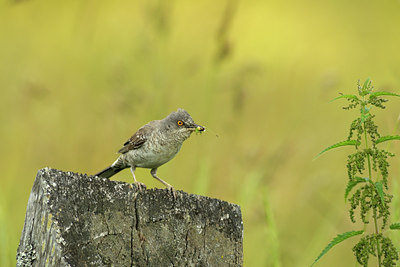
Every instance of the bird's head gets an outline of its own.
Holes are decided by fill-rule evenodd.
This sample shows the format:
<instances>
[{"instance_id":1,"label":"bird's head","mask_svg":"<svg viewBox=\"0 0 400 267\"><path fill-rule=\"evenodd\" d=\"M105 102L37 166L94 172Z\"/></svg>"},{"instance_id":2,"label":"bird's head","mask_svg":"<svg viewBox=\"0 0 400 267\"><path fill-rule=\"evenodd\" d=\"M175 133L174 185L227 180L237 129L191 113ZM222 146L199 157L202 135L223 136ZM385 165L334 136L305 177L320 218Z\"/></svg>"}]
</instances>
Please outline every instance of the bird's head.
<instances>
[{"instance_id":1,"label":"bird's head","mask_svg":"<svg viewBox=\"0 0 400 267\"><path fill-rule=\"evenodd\" d=\"M205 131L205 127L202 126L195 123L191 116L190 116L188 112L183 109L179 109L175 112L173 112L164 119L162 120L165 126L165 129L173 134L175 134L182 138L186 139L190 136L192 132L201 132Z\"/></svg>"}]
</instances>

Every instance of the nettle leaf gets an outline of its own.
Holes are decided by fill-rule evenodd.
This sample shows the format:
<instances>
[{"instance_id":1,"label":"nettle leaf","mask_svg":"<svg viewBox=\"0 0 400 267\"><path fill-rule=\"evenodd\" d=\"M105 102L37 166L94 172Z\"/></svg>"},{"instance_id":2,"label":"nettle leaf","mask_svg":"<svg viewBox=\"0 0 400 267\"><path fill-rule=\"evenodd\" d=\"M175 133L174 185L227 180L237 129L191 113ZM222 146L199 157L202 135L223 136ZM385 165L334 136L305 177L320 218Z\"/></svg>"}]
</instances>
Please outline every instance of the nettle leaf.
<instances>
[{"instance_id":1,"label":"nettle leaf","mask_svg":"<svg viewBox=\"0 0 400 267\"><path fill-rule=\"evenodd\" d=\"M378 92L374 92L370 94L370 97L377 96L375 97L382 96L400 96L400 94L393 93L389 92L381 91L376 91Z\"/></svg>"},{"instance_id":2,"label":"nettle leaf","mask_svg":"<svg viewBox=\"0 0 400 267\"><path fill-rule=\"evenodd\" d=\"M376 183L374 184L377 191L380 197L383 204L384 204L385 201L384 198L385 195L383 191L383 186L381 182L382 181L376 181L378 182L374 182Z\"/></svg>"},{"instance_id":3,"label":"nettle leaf","mask_svg":"<svg viewBox=\"0 0 400 267\"><path fill-rule=\"evenodd\" d=\"M400 230L400 223L395 223L391 224L389 228L392 230Z\"/></svg>"},{"instance_id":4,"label":"nettle leaf","mask_svg":"<svg viewBox=\"0 0 400 267\"><path fill-rule=\"evenodd\" d=\"M346 188L344 197L346 203L347 197L350 192L357 184L366 182L370 181L369 178L355 177L354 176L353 180L349 180L349 181Z\"/></svg>"},{"instance_id":5,"label":"nettle leaf","mask_svg":"<svg viewBox=\"0 0 400 267\"><path fill-rule=\"evenodd\" d=\"M348 94L343 94L331 100L330 102L332 102L338 99L346 98L347 99L356 99L354 100L360 101L359 99L356 95Z\"/></svg>"},{"instance_id":6,"label":"nettle leaf","mask_svg":"<svg viewBox=\"0 0 400 267\"><path fill-rule=\"evenodd\" d=\"M362 89L364 89L368 88L368 85L370 81L370 78L367 78L364 83Z\"/></svg>"},{"instance_id":7,"label":"nettle leaf","mask_svg":"<svg viewBox=\"0 0 400 267\"><path fill-rule=\"evenodd\" d=\"M371 83L370 78L367 78L362 87L358 86L358 89L360 96L364 96L363 97L371 93L371 89L373 88L370 87Z\"/></svg>"},{"instance_id":8,"label":"nettle leaf","mask_svg":"<svg viewBox=\"0 0 400 267\"><path fill-rule=\"evenodd\" d=\"M345 140L347 141L343 141L330 146L326 148L318 154L315 158L319 157L322 154L332 149L344 146L359 146L360 144L360 142L356 140Z\"/></svg>"},{"instance_id":9,"label":"nettle leaf","mask_svg":"<svg viewBox=\"0 0 400 267\"><path fill-rule=\"evenodd\" d=\"M399 135L395 135L393 136L385 136L378 138L375 142L375 144L377 144L387 141L396 140L400 140L400 136Z\"/></svg>"},{"instance_id":10,"label":"nettle leaf","mask_svg":"<svg viewBox=\"0 0 400 267\"><path fill-rule=\"evenodd\" d=\"M340 234L335 237L324 249L311 266L312 266L329 251L332 247L341 242L351 237L362 234L365 231L361 230L359 231L352 231Z\"/></svg>"}]
</instances>

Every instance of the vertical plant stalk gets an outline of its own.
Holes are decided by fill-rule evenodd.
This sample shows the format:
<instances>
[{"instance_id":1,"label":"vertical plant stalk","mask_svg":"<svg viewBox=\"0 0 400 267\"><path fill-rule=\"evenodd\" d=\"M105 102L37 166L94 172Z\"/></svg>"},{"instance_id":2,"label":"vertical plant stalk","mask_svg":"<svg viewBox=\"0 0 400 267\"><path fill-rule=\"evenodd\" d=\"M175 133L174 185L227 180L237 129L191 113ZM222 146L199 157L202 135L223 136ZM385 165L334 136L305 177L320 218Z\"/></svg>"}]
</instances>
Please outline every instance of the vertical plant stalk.
<instances>
[{"instance_id":1,"label":"vertical plant stalk","mask_svg":"<svg viewBox=\"0 0 400 267\"><path fill-rule=\"evenodd\" d=\"M350 206L349 215L352 222L356 223L355 212L359 208L359 217L364 224L363 230L346 232L338 235L329 243L317 258L312 265L313 265L334 246L354 236L361 235L360 239L352 250L359 264L366 267L370 261L370 256L376 257L378 261L377 267L394 267L399 259L399 252L390 237L384 235L386 232L385 228L390 216L390 203L393 196L389 192L388 184L387 180L389 163L387 159L395 155L385 150L378 149L377 145L383 142L396 140L400 140L400 135L394 135L382 136L378 133L377 126L373 120L374 116L369 111L374 108L385 109L384 103L388 101L381 96L393 96L400 97L400 94L381 91L374 91L370 81L368 78L362 86L358 82L358 96L353 94L342 94L331 101L339 99L346 99L350 103L342 108L346 110L360 108L361 116L356 119L352 122L347 140L336 143L326 148L317 155L319 156L328 151L339 147L348 146L354 146L356 151L348 156L347 167L348 178L349 178L346 188L344 198L350 202ZM367 226L370 222L371 212L373 212L374 229L371 234L366 234ZM389 229L397 231L400 230L400 222L390 224ZM365 140L365 149L359 147L362 143L363 137ZM368 177L363 177L366 173L366 164L368 167ZM348 197L351 191L353 192L349 198ZM373 175L377 177L372 178Z\"/></svg>"},{"instance_id":2,"label":"vertical plant stalk","mask_svg":"<svg viewBox=\"0 0 400 267\"><path fill-rule=\"evenodd\" d=\"M372 175L371 162L369 153L367 153L367 158L368 168L369 178L371 182L370 185L375 192L374 180L372 179ZM377 250L378 262L378 266L381 267L381 256L380 245L378 239L376 240ZM377 218L377 214L375 212L373 215L375 231L376 235L380 234L379 233L379 230ZM369 149L367 135L366 127L365 126L365 121L363 124L364 129L364 134L366 151L370 150Z\"/></svg>"}]
</instances>

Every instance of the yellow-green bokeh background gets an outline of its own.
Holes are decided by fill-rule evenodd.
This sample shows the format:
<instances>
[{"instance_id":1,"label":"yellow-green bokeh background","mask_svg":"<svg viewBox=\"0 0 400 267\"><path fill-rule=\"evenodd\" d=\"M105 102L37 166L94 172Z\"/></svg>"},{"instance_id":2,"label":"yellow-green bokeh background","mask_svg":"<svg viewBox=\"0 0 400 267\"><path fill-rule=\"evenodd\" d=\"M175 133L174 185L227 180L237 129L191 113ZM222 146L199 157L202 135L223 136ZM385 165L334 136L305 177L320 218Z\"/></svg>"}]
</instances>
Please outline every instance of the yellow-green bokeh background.
<instances>
[{"instance_id":1,"label":"yellow-green bokeh background","mask_svg":"<svg viewBox=\"0 0 400 267\"><path fill-rule=\"evenodd\" d=\"M340 92L355 93L357 80L371 77L376 88L400 93L400 1L280 1L234 0L212 1L78 1L2 0L0 4L0 88L1 92L0 133L0 266L15 266L15 256L23 224L27 201L37 170L47 166L63 170L94 174L115 160L115 153L135 130L150 120L162 118L179 107L187 109L197 123L206 125L210 131L202 135L194 135L186 142L178 156L159 170L159 175L177 188L189 192L226 200L241 205L244 221L244 266L308 266L336 234L362 228L360 224L350 223L343 197L346 181L346 154L352 151L348 148L329 153L313 162L313 157L326 146L346 138L349 124L357 111L341 111L342 102L328 103ZM377 121L383 134L399 134L400 99L392 99L386 111L377 113ZM355 239L336 246L321 260L319 266L355 266L351 250ZM394 194L393 217L400 221L399 158L391 160L390 172ZM137 177L149 187L163 187L152 178L147 170L138 170ZM130 171L124 171L112 179L132 182ZM400 144L392 143L390 150L400 155ZM400 238L394 236L397 246Z\"/></svg>"}]
</instances>

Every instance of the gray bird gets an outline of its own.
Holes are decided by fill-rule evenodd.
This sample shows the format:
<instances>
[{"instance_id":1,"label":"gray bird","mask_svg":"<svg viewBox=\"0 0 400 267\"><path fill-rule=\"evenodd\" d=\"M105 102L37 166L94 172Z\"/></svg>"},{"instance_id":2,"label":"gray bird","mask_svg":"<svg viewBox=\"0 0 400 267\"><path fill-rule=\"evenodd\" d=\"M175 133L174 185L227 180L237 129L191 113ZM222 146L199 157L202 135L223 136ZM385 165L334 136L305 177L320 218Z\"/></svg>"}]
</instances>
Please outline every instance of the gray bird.
<instances>
[{"instance_id":1,"label":"gray bird","mask_svg":"<svg viewBox=\"0 0 400 267\"><path fill-rule=\"evenodd\" d=\"M205 127L195 124L188 112L182 109L178 109L177 111L172 113L162 120L155 120L150 122L139 129L129 140L125 142L123 147L117 152L121 154L118 158L111 166L96 174L96 176L108 178L126 168L130 168L134 179L134 183L140 188L144 185L136 180L135 173L136 167L147 168L151 169L151 175L166 186L169 190L174 191L172 186L157 176L157 168L171 160L179 151L184 141L189 138L194 131L199 132L205 131Z\"/></svg>"}]
</instances>

